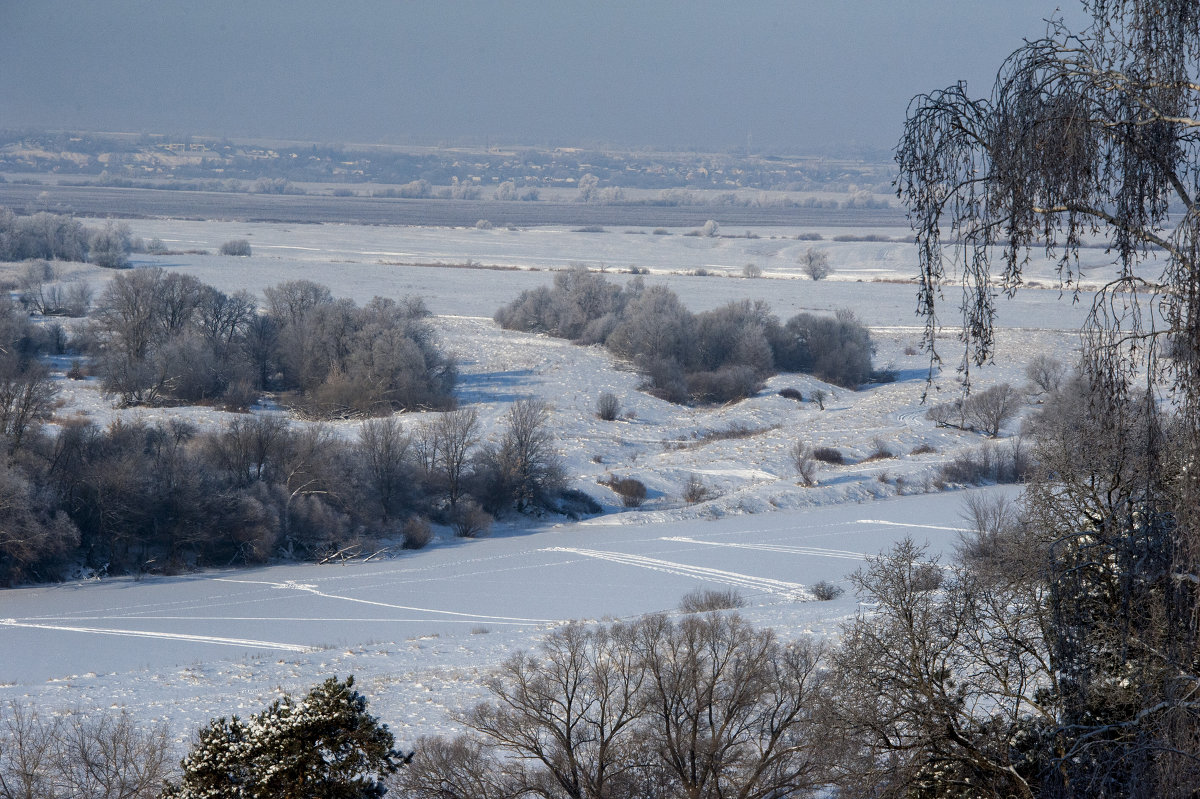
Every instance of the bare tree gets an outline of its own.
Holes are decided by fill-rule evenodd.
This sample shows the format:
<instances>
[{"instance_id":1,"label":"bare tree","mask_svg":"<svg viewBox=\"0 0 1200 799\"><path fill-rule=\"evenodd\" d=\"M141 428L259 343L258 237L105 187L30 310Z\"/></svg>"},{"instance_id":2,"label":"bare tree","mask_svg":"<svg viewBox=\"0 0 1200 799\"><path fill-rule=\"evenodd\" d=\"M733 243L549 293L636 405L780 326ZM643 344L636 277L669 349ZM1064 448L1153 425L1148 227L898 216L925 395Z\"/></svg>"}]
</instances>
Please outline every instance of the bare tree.
<instances>
[{"instance_id":1,"label":"bare tree","mask_svg":"<svg viewBox=\"0 0 1200 799\"><path fill-rule=\"evenodd\" d=\"M579 194L577 200L580 202L597 202L599 199L599 178L593 174L589 172L580 177L577 184L579 190Z\"/></svg>"},{"instance_id":2,"label":"bare tree","mask_svg":"<svg viewBox=\"0 0 1200 799\"><path fill-rule=\"evenodd\" d=\"M220 246L219 251L221 255L232 256L250 256L252 251L251 245L247 239L235 239L224 242Z\"/></svg>"},{"instance_id":3,"label":"bare tree","mask_svg":"<svg viewBox=\"0 0 1200 799\"><path fill-rule=\"evenodd\" d=\"M645 678L634 643L635 629L621 624L591 629L576 623L551 632L536 654L519 653L508 660L487 684L496 701L478 706L467 718L467 723L501 751L536 764L537 768L512 772L520 790L543 795L560 795L577 799L600 799L612 795L612 789L636 763L635 725L645 705L641 689Z\"/></svg>"},{"instance_id":4,"label":"bare tree","mask_svg":"<svg viewBox=\"0 0 1200 799\"><path fill-rule=\"evenodd\" d=\"M273 477L268 471L281 465L281 456L291 432L287 417L277 414L264 414L235 418L221 431L204 439L205 448L211 461L224 471L232 484L236 486L247 486L254 482L267 480Z\"/></svg>"},{"instance_id":5,"label":"bare tree","mask_svg":"<svg viewBox=\"0 0 1200 799\"><path fill-rule=\"evenodd\" d=\"M175 365L160 356L164 346L175 335L181 332L191 320L201 284L194 278L154 268L134 270L116 275L108 284L98 300L91 318L101 349L99 364L104 390L118 396L122 405L151 403L167 391L167 384Z\"/></svg>"},{"instance_id":6,"label":"bare tree","mask_svg":"<svg viewBox=\"0 0 1200 799\"><path fill-rule=\"evenodd\" d=\"M109 221L102 230L92 230L88 242L89 256L92 262L102 267L121 269L128 266L128 256L132 249L129 224Z\"/></svg>"},{"instance_id":7,"label":"bare tree","mask_svg":"<svg viewBox=\"0 0 1200 799\"><path fill-rule=\"evenodd\" d=\"M683 489L682 494L683 499L689 504L695 504L709 499L712 495L712 491L697 474L691 473L688 477Z\"/></svg>"},{"instance_id":8,"label":"bare tree","mask_svg":"<svg viewBox=\"0 0 1200 799\"><path fill-rule=\"evenodd\" d=\"M666 774L683 797L734 797L745 799L807 795L824 783L824 755L818 742L816 714L820 692L821 647L802 641L781 645L770 630L755 629L736 614L711 613L686 616L676 624L661 616L647 617L636 629L647 681L646 732Z\"/></svg>"},{"instance_id":9,"label":"bare tree","mask_svg":"<svg viewBox=\"0 0 1200 799\"><path fill-rule=\"evenodd\" d=\"M21 302L37 313L45 315L51 307L45 295L46 284L56 278L54 266L48 261L37 259L27 262L18 277L18 289L21 294Z\"/></svg>"},{"instance_id":10,"label":"bare tree","mask_svg":"<svg viewBox=\"0 0 1200 799\"><path fill-rule=\"evenodd\" d=\"M56 716L44 717L33 708L11 701L3 710L0 724L0 794L15 799L39 799L56 796L56 744L61 733L62 719Z\"/></svg>"},{"instance_id":11,"label":"bare tree","mask_svg":"<svg viewBox=\"0 0 1200 799\"><path fill-rule=\"evenodd\" d=\"M968 526L960 535L956 553L959 561L964 567L979 573L993 572L998 579L1036 581L1036 571L1040 554L1039 547L1025 547L1022 555L1016 553L1025 543L1021 515L1016 501L1003 495L971 493L964 498L961 516ZM1018 560L1024 561L1020 568L1014 568Z\"/></svg>"},{"instance_id":12,"label":"bare tree","mask_svg":"<svg viewBox=\"0 0 1200 799\"><path fill-rule=\"evenodd\" d=\"M527 507L543 501L549 493L559 488L564 480L561 460L555 449L555 438L549 427L551 406L542 399L522 399L513 403L504 418L504 429L498 453L498 457L512 498L519 507Z\"/></svg>"},{"instance_id":13,"label":"bare tree","mask_svg":"<svg viewBox=\"0 0 1200 799\"><path fill-rule=\"evenodd\" d=\"M34 484L14 466L0 465L0 584L10 584L33 576L52 577L57 575L56 565L66 560L80 541L80 533L66 514L54 508L53 499L47 490Z\"/></svg>"},{"instance_id":14,"label":"bare tree","mask_svg":"<svg viewBox=\"0 0 1200 799\"><path fill-rule=\"evenodd\" d=\"M947 571L926 559L925 550L906 540L882 556L873 559L852 578L862 598L872 604L872 614L862 614L844 630L842 646L834 653L835 697L832 730L849 746L842 767L857 790L880 796L907 796L926 790L937 792L959 785L971 785L971 795L1038 797L1055 759L1053 736L1041 737L1059 710L1055 671L1045 634L1050 618L1037 585L993 579L997 571L982 579L964 570Z\"/></svg>"},{"instance_id":15,"label":"bare tree","mask_svg":"<svg viewBox=\"0 0 1200 799\"><path fill-rule=\"evenodd\" d=\"M359 447L368 484L374 497L378 503L381 517L385 523L400 510L404 498L409 492L406 477L408 452L412 439L404 432L401 423L393 417L365 421L359 431Z\"/></svg>"},{"instance_id":16,"label":"bare tree","mask_svg":"<svg viewBox=\"0 0 1200 799\"><path fill-rule=\"evenodd\" d=\"M93 317L93 322L101 336L113 341L132 358L144 358L152 345L157 331L158 291L165 274L161 269L140 269L118 275L108 283L98 302Z\"/></svg>"},{"instance_id":17,"label":"bare tree","mask_svg":"<svg viewBox=\"0 0 1200 799\"><path fill-rule=\"evenodd\" d=\"M196 326L212 351L222 360L232 356L235 345L243 341L258 312L253 299L247 292L237 292L231 295L227 295L209 286L203 286L197 299Z\"/></svg>"},{"instance_id":18,"label":"bare tree","mask_svg":"<svg viewBox=\"0 0 1200 799\"><path fill-rule=\"evenodd\" d=\"M64 796L83 797L90 799L148 799L159 796L164 780L172 771L170 736L164 723L145 732L138 728L127 713L95 715L72 714L63 724L58 749L58 767Z\"/></svg>"},{"instance_id":19,"label":"bare tree","mask_svg":"<svg viewBox=\"0 0 1200 799\"><path fill-rule=\"evenodd\" d=\"M575 623L552 632L537 651L514 655L487 684L492 697L464 717L476 736L422 742L410 772L400 776L407 795L432 799L533 796L590 799L637 796L649 799L761 799L808 796L827 780L828 746L819 733L824 705L822 648L805 641L783 644L768 630L757 630L738 616L716 612L689 616L676 624L662 615L592 628Z\"/></svg>"},{"instance_id":20,"label":"bare tree","mask_svg":"<svg viewBox=\"0 0 1200 799\"><path fill-rule=\"evenodd\" d=\"M598 397L596 408L596 416L600 419L606 421L615 421L619 415L621 407L619 398L614 394L610 392L604 392Z\"/></svg>"},{"instance_id":21,"label":"bare tree","mask_svg":"<svg viewBox=\"0 0 1200 799\"><path fill-rule=\"evenodd\" d=\"M998 436L1003 425L1015 417L1020 411L1023 402L1019 393L1009 383L1002 383L971 395L963 404L963 412L968 425L994 438Z\"/></svg>"},{"instance_id":22,"label":"bare tree","mask_svg":"<svg viewBox=\"0 0 1200 799\"><path fill-rule=\"evenodd\" d=\"M332 295L328 287L306 280L296 280L282 283L264 290L269 314L277 319L283 324L295 324L312 308L334 302Z\"/></svg>"},{"instance_id":23,"label":"bare tree","mask_svg":"<svg viewBox=\"0 0 1200 799\"><path fill-rule=\"evenodd\" d=\"M965 404L962 398L956 398L953 400L933 405L926 411L926 417L940 427L952 427L967 430L967 423L965 409Z\"/></svg>"},{"instance_id":24,"label":"bare tree","mask_svg":"<svg viewBox=\"0 0 1200 799\"><path fill-rule=\"evenodd\" d=\"M956 398L950 401L933 405L925 416L939 426L978 431L997 438L1002 427L1019 413L1023 404L1021 395L1009 383L1003 383L962 398Z\"/></svg>"},{"instance_id":25,"label":"bare tree","mask_svg":"<svg viewBox=\"0 0 1200 799\"><path fill-rule=\"evenodd\" d=\"M935 339L941 292L953 273L963 276L963 372L992 358L996 297L1018 290L1034 249L1057 261L1061 288L1073 294L1079 287L1079 254L1085 242L1101 241L1113 255L1114 276L1096 295L1085 329L1080 381L1085 414L1039 422L1039 472L1027 490L1028 526L1053 546L1039 551L1058 620L1051 645L1062 704L1051 725L1059 792L1184 796L1200 778L1200 717L1187 688L1200 678L1200 479L1193 465L1200 459L1200 204L1195 189L1200 172L1200 11L1195 4L1155 0L1084 3L1091 23L1078 34L1051 20L1044 37L1026 42L1004 62L988 98L972 98L963 83L913 99L897 153L900 191L914 225L920 266L919 305L925 317L932 372L939 360ZM1144 269L1157 261L1162 272L1148 280ZM1071 408L1051 396L1046 405Z\"/></svg>"},{"instance_id":26,"label":"bare tree","mask_svg":"<svg viewBox=\"0 0 1200 799\"><path fill-rule=\"evenodd\" d=\"M798 475L801 482L806 486L812 486L816 484L816 469L817 465L812 448L807 445L803 440L797 440L789 452L791 463Z\"/></svg>"},{"instance_id":27,"label":"bare tree","mask_svg":"<svg viewBox=\"0 0 1200 799\"><path fill-rule=\"evenodd\" d=\"M156 307L154 314L156 324L161 334L168 337L177 335L188 329L194 322L205 295L207 287L194 276L176 272L165 272L160 275L155 288Z\"/></svg>"},{"instance_id":28,"label":"bare tree","mask_svg":"<svg viewBox=\"0 0 1200 799\"><path fill-rule=\"evenodd\" d=\"M436 436L435 459L439 473L444 481L448 500L452 509L456 506L461 495L470 462L471 449L479 442L480 427L477 410L473 407L445 413L433 424L433 431Z\"/></svg>"},{"instance_id":29,"label":"bare tree","mask_svg":"<svg viewBox=\"0 0 1200 799\"><path fill-rule=\"evenodd\" d=\"M165 727L161 725L148 731L139 730L127 714L42 714L34 707L13 702L0 709L0 795L6 799L151 799L158 796L171 769L169 736Z\"/></svg>"},{"instance_id":30,"label":"bare tree","mask_svg":"<svg viewBox=\"0 0 1200 799\"><path fill-rule=\"evenodd\" d=\"M427 480L432 480L436 474L438 459L439 436L436 425L430 421L417 428L412 438L413 455L418 466L424 474Z\"/></svg>"},{"instance_id":31,"label":"bare tree","mask_svg":"<svg viewBox=\"0 0 1200 799\"><path fill-rule=\"evenodd\" d=\"M419 738L414 747L415 755L409 767L401 770L394 781L406 797L414 799L509 799L520 794L520 777L515 777L508 772L516 770L512 761L497 755L491 746L475 736L460 735L450 739L435 737Z\"/></svg>"},{"instance_id":32,"label":"bare tree","mask_svg":"<svg viewBox=\"0 0 1200 799\"><path fill-rule=\"evenodd\" d=\"M44 307L43 313L49 315L60 315L75 318L86 317L94 296L93 290L88 280L74 277L62 282L57 282L44 287L43 295Z\"/></svg>"},{"instance_id":33,"label":"bare tree","mask_svg":"<svg viewBox=\"0 0 1200 799\"><path fill-rule=\"evenodd\" d=\"M7 438L9 455L21 449L29 432L37 425L53 415L54 401L59 389L44 366L36 362L23 364L16 358L0 354L0 434Z\"/></svg>"},{"instance_id":34,"label":"bare tree","mask_svg":"<svg viewBox=\"0 0 1200 799\"><path fill-rule=\"evenodd\" d=\"M498 185L494 195L495 200L508 201L518 199L514 180L509 179L502 182Z\"/></svg>"},{"instance_id":35,"label":"bare tree","mask_svg":"<svg viewBox=\"0 0 1200 799\"><path fill-rule=\"evenodd\" d=\"M832 274L833 270L829 262L828 252L810 247L800 257L800 264L803 272L814 281L821 280Z\"/></svg>"},{"instance_id":36,"label":"bare tree","mask_svg":"<svg viewBox=\"0 0 1200 799\"><path fill-rule=\"evenodd\" d=\"M1065 365L1060 361L1045 354L1038 354L1031 359L1026 368L1025 375L1030 384L1030 393L1036 396L1041 395L1052 394L1058 391L1066 378L1067 370Z\"/></svg>"},{"instance_id":37,"label":"bare tree","mask_svg":"<svg viewBox=\"0 0 1200 799\"><path fill-rule=\"evenodd\" d=\"M450 524L458 537L471 538L487 535L495 518L472 499L466 499L453 508L450 514Z\"/></svg>"}]
</instances>

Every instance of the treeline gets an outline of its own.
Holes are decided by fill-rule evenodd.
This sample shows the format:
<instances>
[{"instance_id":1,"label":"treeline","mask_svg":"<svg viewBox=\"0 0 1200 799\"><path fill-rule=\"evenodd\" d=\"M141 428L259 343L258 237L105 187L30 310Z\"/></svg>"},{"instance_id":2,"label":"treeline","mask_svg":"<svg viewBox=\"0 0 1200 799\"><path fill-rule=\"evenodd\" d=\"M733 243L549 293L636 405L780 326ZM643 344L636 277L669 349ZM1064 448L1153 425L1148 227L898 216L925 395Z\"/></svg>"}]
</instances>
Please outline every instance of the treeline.
<instances>
[{"instance_id":1,"label":"treeline","mask_svg":"<svg viewBox=\"0 0 1200 799\"><path fill-rule=\"evenodd\" d=\"M86 227L73 217L42 212L27 216L17 216L9 209L0 207L0 260L13 262L36 259L84 262L89 261L108 268L127 266L129 253L135 248L128 224L109 223L99 229Z\"/></svg>"},{"instance_id":2,"label":"treeline","mask_svg":"<svg viewBox=\"0 0 1200 799\"><path fill-rule=\"evenodd\" d=\"M873 346L867 330L850 311L839 311L833 318L801 313L782 323L762 301L739 300L713 310L692 314L673 291L663 286L646 286L640 278L633 278L623 287L581 267L556 273L552 286L528 290L496 312L495 320L507 329L544 333L584 344L599 343L621 358L631 361L646 378L646 388L656 396L672 402L720 403L742 399L760 390L763 379L779 371L811 373L825 381L852 389L871 378Z\"/></svg>"},{"instance_id":3,"label":"treeline","mask_svg":"<svg viewBox=\"0 0 1200 799\"><path fill-rule=\"evenodd\" d=\"M58 579L80 567L99 575L132 572L168 573L194 567L263 562L277 556L316 560L369 553L381 539L418 549L431 540L431 522L450 525L459 536L486 533L495 515L544 507L570 514L597 512L601 508L581 492L567 491L547 423L548 406L534 400L518 401L510 410L495 441L482 440L474 410L459 410L408 430L394 417L366 420L355 438L342 438L321 425L295 424L279 413L237 417L222 429L205 433L186 423L155 424L116 421L104 428L90 421L62 420L55 435L38 430L38 418L50 414L54 392L28 374L0 375L8 457L0 469L0 584ZM39 406L21 424L15 419L34 384Z\"/></svg>"}]
</instances>

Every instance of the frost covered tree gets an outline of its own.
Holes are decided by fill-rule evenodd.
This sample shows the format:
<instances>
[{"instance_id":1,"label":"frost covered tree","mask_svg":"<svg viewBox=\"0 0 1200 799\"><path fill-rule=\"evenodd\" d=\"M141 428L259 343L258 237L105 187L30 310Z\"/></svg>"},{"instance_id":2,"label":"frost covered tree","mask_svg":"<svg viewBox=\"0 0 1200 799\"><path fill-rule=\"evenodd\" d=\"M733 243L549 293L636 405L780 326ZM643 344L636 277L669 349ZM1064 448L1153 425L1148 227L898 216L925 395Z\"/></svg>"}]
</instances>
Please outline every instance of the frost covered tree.
<instances>
[{"instance_id":1,"label":"frost covered tree","mask_svg":"<svg viewBox=\"0 0 1200 799\"><path fill-rule=\"evenodd\" d=\"M281 797L320 797L324 799L371 799L386 794L385 776L396 772L406 759L395 749L392 733L366 710L366 699L353 688L353 676L342 682L332 677L314 688L299 703L286 696L244 723L236 717L216 719L200 731L197 742L182 763L183 776L178 784L169 784L163 794L164 799L199 799L203 797L274 799Z\"/></svg>"},{"instance_id":2,"label":"frost covered tree","mask_svg":"<svg viewBox=\"0 0 1200 799\"><path fill-rule=\"evenodd\" d=\"M89 253L92 262L102 267L109 268L124 268L128 266L128 256L132 249L130 229L127 223L116 223L109 221L104 229L91 232L89 243Z\"/></svg>"},{"instance_id":3,"label":"frost covered tree","mask_svg":"<svg viewBox=\"0 0 1200 799\"><path fill-rule=\"evenodd\" d=\"M577 185L579 190L578 202L596 202L599 198L599 178L591 173L585 173L579 180Z\"/></svg>"},{"instance_id":4,"label":"frost covered tree","mask_svg":"<svg viewBox=\"0 0 1200 799\"><path fill-rule=\"evenodd\" d=\"M799 261L802 269L813 281L821 280L829 276L834 271L830 265L827 251L809 247L800 257Z\"/></svg>"},{"instance_id":5,"label":"frost covered tree","mask_svg":"<svg viewBox=\"0 0 1200 799\"><path fill-rule=\"evenodd\" d=\"M479 442L480 426L477 409L467 408L444 413L432 426L436 436L435 459L439 476L444 482L445 493L452 509L456 507L463 492L465 480L469 475L471 449Z\"/></svg>"},{"instance_id":6,"label":"frost covered tree","mask_svg":"<svg viewBox=\"0 0 1200 799\"><path fill-rule=\"evenodd\" d=\"M900 193L916 230L921 284L919 299L934 364L941 293L954 271L962 275L963 372L992 358L996 297L1018 290L1030 252L1038 248L1057 263L1061 287L1080 296L1080 247L1098 240L1114 255L1114 276L1096 295L1086 327L1081 377L1085 412L1057 426L1080 434L1042 441L1044 462L1057 465L1032 483L1027 512L1056 624L1048 647L1062 700L1050 727L1052 758L1039 786L1048 795L1188 795L1200 779L1200 710L1193 695L1200 680L1200 358L1200 5L1191 0L1083 0L1092 23L1080 33L1051 20L1044 37L1024 44L1003 63L989 98L973 98L962 83L914 98L897 151Z\"/></svg>"},{"instance_id":7,"label":"frost covered tree","mask_svg":"<svg viewBox=\"0 0 1200 799\"><path fill-rule=\"evenodd\" d=\"M503 420L503 432L498 452L498 459L512 498L519 509L534 506L562 487L565 479L562 462L555 448L555 437L550 427L551 406L543 400L528 398L518 400L511 405Z\"/></svg>"}]
</instances>

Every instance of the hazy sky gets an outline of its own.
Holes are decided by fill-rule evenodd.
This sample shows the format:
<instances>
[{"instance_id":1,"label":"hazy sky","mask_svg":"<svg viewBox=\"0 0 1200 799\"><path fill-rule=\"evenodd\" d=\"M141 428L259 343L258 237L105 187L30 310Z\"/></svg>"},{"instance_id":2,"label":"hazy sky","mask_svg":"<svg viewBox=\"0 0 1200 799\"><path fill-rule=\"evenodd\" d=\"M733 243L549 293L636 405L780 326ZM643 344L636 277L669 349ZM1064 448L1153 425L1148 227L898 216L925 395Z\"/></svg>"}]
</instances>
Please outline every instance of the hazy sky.
<instances>
[{"instance_id":1,"label":"hazy sky","mask_svg":"<svg viewBox=\"0 0 1200 799\"><path fill-rule=\"evenodd\" d=\"M0 0L0 126L287 138L333 142L579 144L724 150L746 146L776 152L835 151L850 146L890 149L898 136L907 102L914 94L965 79L976 93L985 93L1003 57L1028 37L1040 36L1055 0L741 0L677 2L478 1L178 0ZM1061 1L1077 17L1076 0Z\"/></svg>"}]
</instances>

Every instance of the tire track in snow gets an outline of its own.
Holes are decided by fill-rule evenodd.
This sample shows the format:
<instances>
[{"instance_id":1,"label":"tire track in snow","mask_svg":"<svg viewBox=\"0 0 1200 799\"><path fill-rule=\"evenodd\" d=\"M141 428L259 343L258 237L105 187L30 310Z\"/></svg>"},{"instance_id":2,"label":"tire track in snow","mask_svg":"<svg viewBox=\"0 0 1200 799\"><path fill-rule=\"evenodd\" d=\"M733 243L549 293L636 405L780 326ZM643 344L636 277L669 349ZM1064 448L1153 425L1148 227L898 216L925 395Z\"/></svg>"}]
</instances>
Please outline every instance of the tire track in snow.
<instances>
[{"instance_id":1,"label":"tire track in snow","mask_svg":"<svg viewBox=\"0 0 1200 799\"><path fill-rule=\"evenodd\" d=\"M863 519L855 522L857 524L866 524L886 526L906 527L913 528L957 532L973 532L967 528L910 523L906 523L883 520Z\"/></svg>"},{"instance_id":2,"label":"tire track in snow","mask_svg":"<svg viewBox=\"0 0 1200 799\"><path fill-rule=\"evenodd\" d=\"M546 552L562 552L683 576L691 577L762 592L776 594L795 599L808 599L807 593L801 584L669 561L643 556L623 553L568 547L552 547L540 550Z\"/></svg>"},{"instance_id":3,"label":"tire track in snow","mask_svg":"<svg viewBox=\"0 0 1200 799\"><path fill-rule=\"evenodd\" d=\"M395 604L327 593L319 590L316 585L289 581L282 582L243 580L227 578L216 578L216 582L265 585L283 589L303 591L319 597L399 610L404 610L499 622L539 623L551 623L559 620L553 619L540 619L491 615L443 610Z\"/></svg>"},{"instance_id":4,"label":"tire track in snow","mask_svg":"<svg viewBox=\"0 0 1200 799\"><path fill-rule=\"evenodd\" d=\"M144 631L110 628L82 627L24 622L13 619L0 620L0 625L5 626L105 635L182 641L260 649L273 649L285 651L300 652L314 651L316 647L268 641L178 633Z\"/></svg>"},{"instance_id":5,"label":"tire track in snow","mask_svg":"<svg viewBox=\"0 0 1200 799\"><path fill-rule=\"evenodd\" d=\"M810 555L855 560L862 560L868 557L866 553L815 547L766 544L754 544L723 542L705 541L682 536L663 537L658 540L720 547L724 547L790 554Z\"/></svg>"},{"instance_id":6,"label":"tire track in snow","mask_svg":"<svg viewBox=\"0 0 1200 799\"><path fill-rule=\"evenodd\" d=\"M141 621L149 620L160 621L277 622L300 623L306 622L327 623L414 623L434 621L426 618L372 617L302 617L268 616L119 616L96 617L66 617L56 618L57 621L111 621L135 619ZM466 618L462 619L438 619L437 623L454 624L479 624L478 618ZM11 619L13 626L45 626L28 623L38 619ZM498 626L525 626L524 622L512 622L494 621L490 624Z\"/></svg>"}]
</instances>

